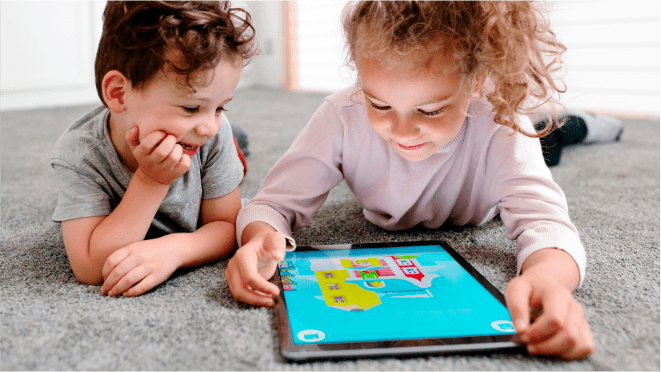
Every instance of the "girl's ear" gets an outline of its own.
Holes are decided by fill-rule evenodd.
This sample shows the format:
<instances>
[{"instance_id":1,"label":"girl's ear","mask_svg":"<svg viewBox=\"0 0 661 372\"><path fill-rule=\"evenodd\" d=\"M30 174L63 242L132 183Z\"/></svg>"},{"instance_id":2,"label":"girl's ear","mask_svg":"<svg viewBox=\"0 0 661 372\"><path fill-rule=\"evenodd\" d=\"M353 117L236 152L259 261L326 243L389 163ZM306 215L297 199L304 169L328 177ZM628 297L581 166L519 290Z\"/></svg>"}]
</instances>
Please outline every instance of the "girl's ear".
<instances>
[{"instance_id":1,"label":"girl's ear","mask_svg":"<svg viewBox=\"0 0 661 372\"><path fill-rule=\"evenodd\" d=\"M488 74L488 70L484 70L484 71L478 74L473 78L471 90L472 95L474 98L478 98L482 96L483 90Z\"/></svg>"},{"instance_id":2,"label":"girl's ear","mask_svg":"<svg viewBox=\"0 0 661 372\"><path fill-rule=\"evenodd\" d=\"M105 103L112 112L119 113L123 112L126 106L125 99L128 92L132 87L129 79L125 77L122 73L116 70L112 70L106 73L102 81L102 92Z\"/></svg>"}]
</instances>

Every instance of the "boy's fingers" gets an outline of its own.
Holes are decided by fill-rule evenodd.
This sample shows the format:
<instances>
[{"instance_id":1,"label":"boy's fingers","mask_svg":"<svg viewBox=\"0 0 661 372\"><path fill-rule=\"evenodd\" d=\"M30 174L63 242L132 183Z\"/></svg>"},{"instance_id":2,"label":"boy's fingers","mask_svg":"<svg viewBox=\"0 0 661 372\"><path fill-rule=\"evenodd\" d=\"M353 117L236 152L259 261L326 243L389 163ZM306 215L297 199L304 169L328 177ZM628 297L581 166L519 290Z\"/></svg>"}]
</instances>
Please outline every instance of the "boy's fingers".
<instances>
[{"instance_id":1,"label":"boy's fingers","mask_svg":"<svg viewBox=\"0 0 661 372\"><path fill-rule=\"evenodd\" d=\"M102 293L111 296L121 293L117 291L117 289L122 287L117 287L120 282L125 279L128 274L135 271L139 264L136 260L129 258L124 258L120 263L116 265L105 280L102 286Z\"/></svg>"},{"instance_id":2,"label":"boy's fingers","mask_svg":"<svg viewBox=\"0 0 661 372\"><path fill-rule=\"evenodd\" d=\"M167 156L165 160L171 161L173 164L177 165L182 159L183 153L183 149L181 145L175 142L175 143L169 154Z\"/></svg>"},{"instance_id":3,"label":"boy's fingers","mask_svg":"<svg viewBox=\"0 0 661 372\"><path fill-rule=\"evenodd\" d=\"M140 281L121 294L125 297L131 297L143 294L153 288L157 285L160 284L157 280L154 274L150 274Z\"/></svg>"},{"instance_id":4,"label":"boy's fingers","mask_svg":"<svg viewBox=\"0 0 661 372\"><path fill-rule=\"evenodd\" d=\"M140 144L139 139L139 127L135 126L129 130L126 134L126 139L127 143L131 149L135 148L136 147Z\"/></svg>"},{"instance_id":5,"label":"boy's fingers","mask_svg":"<svg viewBox=\"0 0 661 372\"><path fill-rule=\"evenodd\" d=\"M144 138L138 143L140 144L133 149L139 149L140 153L145 156L152 154L161 143L166 139L168 135L164 132L160 131L155 132L151 133Z\"/></svg>"},{"instance_id":6,"label":"boy's fingers","mask_svg":"<svg viewBox=\"0 0 661 372\"><path fill-rule=\"evenodd\" d=\"M108 296L113 296L121 294L125 292L135 284L144 279L149 274L146 269L142 266L138 266L133 269L121 278L108 292Z\"/></svg>"},{"instance_id":7,"label":"boy's fingers","mask_svg":"<svg viewBox=\"0 0 661 372\"><path fill-rule=\"evenodd\" d=\"M189 155L185 154L184 154L180 157L179 164L177 165L185 167L186 171L187 170L190 168L191 160Z\"/></svg>"},{"instance_id":8,"label":"boy's fingers","mask_svg":"<svg viewBox=\"0 0 661 372\"><path fill-rule=\"evenodd\" d=\"M116 251L107 258L102 269L102 276L105 282L109 275L114 269L125 257L120 256L125 251L120 249L120 250Z\"/></svg>"},{"instance_id":9,"label":"boy's fingers","mask_svg":"<svg viewBox=\"0 0 661 372\"><path fill-rule=\"evenodd\" d=\"M164 133L164 137L157 143L155 144L151 153L160 162L161 162L169 158L169 157L173 151L177 146L176 139L173 135L169 135ZM145 140L142 141L145 142Z\"/></svg>"},{"instance_id":10,"label":"boy's fingers","mask_svg":"<svg viewBox=\"0 0 661 372\"><path fill-rule=\"evenodd\" d=\"M506 303L512 319L512 321L516 331L521 334L527 332L530 324L530 299L532 295L532 286L527 281L519 280L520 277L512 280L507 286L505 292Z\"/></svg>"}]
</instances>

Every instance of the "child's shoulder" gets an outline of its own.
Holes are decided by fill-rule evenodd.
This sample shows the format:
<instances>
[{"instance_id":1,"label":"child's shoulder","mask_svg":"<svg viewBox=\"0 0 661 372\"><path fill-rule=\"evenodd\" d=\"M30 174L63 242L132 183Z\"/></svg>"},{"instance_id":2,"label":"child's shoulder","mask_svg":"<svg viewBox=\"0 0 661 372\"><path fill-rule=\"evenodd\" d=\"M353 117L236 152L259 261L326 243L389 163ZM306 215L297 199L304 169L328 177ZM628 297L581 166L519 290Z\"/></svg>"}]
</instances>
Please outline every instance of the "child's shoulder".
<instances>
[{"instance_id":1,"label":"child's shoulder","mask_svg":"<svg viewBox=\"0 0 661 372\"><path fill-rule=\"evenodd\" d=\"M352 85L338 91L326 97L325 100L335 107L340 109L356 105L358 105L358 101L360 94L360 89L357 85L353 84Z\"/></svg>"},{"instance_id":2,"label":"child's shoulder","mask_svg":"<svg viewBox=\"0 0 661 372\"><path fill-rule=\"evenodd\" d=\"M500 132L507 132L511 134L512 129L504 125L500 125L494 122L495 113L493 109L493 106L485 97L477 100L472 101L468 110L468 118L471 123L472 129L493 134ZM515 120L518 127L527 132L533 132L534 130L530 119L524 115L516 115Z\"/></svg>"},{"instance_id":3,"label":"child's shoulder","mask_svg":"<svg viewBox=\"0 0 661 372\"><path fill-rule=\"evenodd\" d=\"M112 143L109 137L109 133L106 124L109 111L105 106L99 106L81 117L72 123L64 132L58 140L56 144L54 157L72 164L77 163L86 154L96 148L105 146Z\"/></svg>"}]
</instances>

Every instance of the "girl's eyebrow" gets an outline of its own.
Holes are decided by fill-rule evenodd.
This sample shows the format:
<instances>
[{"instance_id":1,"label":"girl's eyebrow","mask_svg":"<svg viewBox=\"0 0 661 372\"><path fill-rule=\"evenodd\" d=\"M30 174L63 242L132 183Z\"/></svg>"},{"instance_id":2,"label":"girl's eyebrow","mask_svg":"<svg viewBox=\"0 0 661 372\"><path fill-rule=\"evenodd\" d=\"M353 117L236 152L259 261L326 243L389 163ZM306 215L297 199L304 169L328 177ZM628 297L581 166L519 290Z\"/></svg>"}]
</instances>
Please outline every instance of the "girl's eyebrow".
<instances>
[{"instance_id":1,"label":"girl's eyebrow","mask_svg":"<svg viewBox=\"0 0 661 372\"><path fill-rule=\"evenodd\" d=\"M415 105L415 107L425 106L435 104L444 104L454 96L454 94L447 94L449 95L442 96L438 98L432 99L431 101ZM375 97L371 94L363 89L363 92L370 100L375 101L373 100L379 101L385 103L385 101L383 101Z\"/></svg>"}]
</instances>

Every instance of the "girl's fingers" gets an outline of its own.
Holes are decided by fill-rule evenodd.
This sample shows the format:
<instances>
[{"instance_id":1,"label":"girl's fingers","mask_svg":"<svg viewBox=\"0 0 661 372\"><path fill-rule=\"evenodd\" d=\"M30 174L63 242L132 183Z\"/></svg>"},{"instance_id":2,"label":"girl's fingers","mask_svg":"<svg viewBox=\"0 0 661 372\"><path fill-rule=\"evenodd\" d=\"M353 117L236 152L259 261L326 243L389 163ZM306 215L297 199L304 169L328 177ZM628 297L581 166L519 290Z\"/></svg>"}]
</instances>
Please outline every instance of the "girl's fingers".
<instances>
[{"instance_id":1,"label":"girl's fingers","mask_svg":"<svg viewBox=\"0 0 661 372\"><path fill-rule=\"evenodd\" d=\"M571 322L572 310L574 304L579 305L573 298L568 290L561 292L563 289L557 290L548 290L542 293L542 314L531 324L523 341L529 344L534 344L542 342L554 336L559 332L565 332L572 326Z\"/></svg>"},{"instance_id":2,"label":"girl's fingers","mask_svg":"<svg viewBox=\"0 0 661 372\"><path fill-rule=\"evenodd\" d=\"M532 295L532 286L526 281L515 278L507 285L505 292L506 303L512 319L512 321L516 331L520 334L524 333L528 330L530 322L530 299Z\"/></svg>"},{"instance_id":3,"label":"girl's fingers","mask_svg":"<svg viewBox=\"0 0 661 372\"><path fill-rule=\"evenodd\" d=\"M266 236L263 243L264 249L268 254L268 258L273 260L277 262L281 262L284 258L286 245L286 240L282 234L278 233L273 233Z\"/></svg>"},{"instance_id":4,"label":"girl's fingers","mask_svg":"<svg viewBox=\"0 0 661 372\"><path fill-rule=\"evenodd\" d=\"M528 345L528 350L530 354L547 355L556 355L563 359L570 360L581 359L586 357L592 353L594 349L594 345L589 327L585 318L580 304L576 303L572 307L572 309L567 326L562 329L551 337L540 343Z\"/></svg>"},{"instance_id":5,"label":"girl's fingers","mask_svg":"<svg viewBox=\"0 0 661 372\"><path fill-rule=\"evenodd\" d=\"M273 306L273 296L266 291L257 292L251 288L254 288L259 291L259 282L255 285L253 282L253 287L247 285L239 273L236 266L228 264L228 268L226 269L225 274L230 291L235 300L235 301L258 306Z\"/></svg>"}]
</instances>

